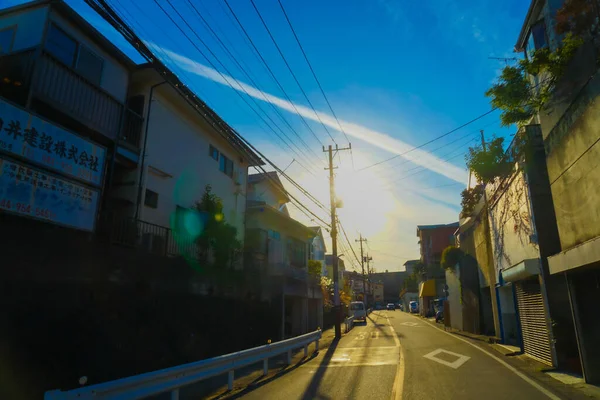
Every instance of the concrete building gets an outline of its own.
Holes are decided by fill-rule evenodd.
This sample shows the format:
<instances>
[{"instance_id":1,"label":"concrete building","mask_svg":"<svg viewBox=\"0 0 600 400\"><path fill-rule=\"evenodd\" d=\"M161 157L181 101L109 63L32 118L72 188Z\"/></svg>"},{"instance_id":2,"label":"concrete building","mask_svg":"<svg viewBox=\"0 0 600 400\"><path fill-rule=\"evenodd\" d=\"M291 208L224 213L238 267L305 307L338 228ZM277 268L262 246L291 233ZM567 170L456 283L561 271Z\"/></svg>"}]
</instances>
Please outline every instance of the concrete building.
<instances>
[{"instance_id":1,"label":"concrete building","mask_svg":"<svg viewBox=\"0 0 600 400\"><path fill-rule=\"evenodd\" d=\"M434 315L434 307L433 300L443 297L443 293L445 282L445 274L440 266L441 254L445 248L455 243L455 239L454 234L460 223L456 222L451 224L421 225L417 226L417 235L419 242L421 258L421 262L426 265L427 272L420 277L419 290L420 307L419 312L423 315Z\"/></svg>"},{"instance_id":2,"label":"concrete building","mask_svg":"<svg viewBox=\"0 0 600 400\"><path fill-rule=\"evenodd\" d=\"M289 199L276 172L260 173L248 176L248 184L246 218L246 233L247 239L245 249L246 257L245 264L249 273L259 274L260 278L258 289L262 298L281 304L282 316L282 338L296 336L322 326L323 299L317 278L309 276L308 270L309 249L317 232L290 217L286 205Z\"/></svg>"},{"instance_id":3,"label":"concrete building","mask_svg":"<svg viewBox=\"0 0 600 400\"><path fill-rule=\"evenodd\" d=\"M559 367L574 371L582 371L586 382L600 383L600 348L596 342L600 334L600 324L595 316L595 303L600 293L600 289L597 283L600 275L600 220L599 201L600 171L597 167L600 157L598 107L597 101L600 91L596 60L598 56L598 50L593 40L588 39L577 51L557 84L550 106L536 115L534 122L539 123L544 146L549 184L558 233L559 248L552 254L543 255L548 261L548 267L543 269L547 280L555 282L555 288L548 290L551 314L554 298L557 305L570 305L572 321L553 321L556 326L555 333L569 337L575 334L577 339L556 340L557 347L562 342L578 349L575 355L569 348L559 352ZM517 51L525 52L548 46L552 51L560 45L560 37L555 34L554 29L556 12L564 2L539 0L532 1L515 47Z\"/></svg>"},{"instance_id":4,"label":"concrete building","mask_svg":"<svg viewBox=\"0 0 600 400\"><path fill-rule=\"evenodd\" d=\"M406 274L407 276L411 275L414 271L414 269L415 265L419 263L421 260L419 259L417 260L410 260L406 261L404 265Z\"/></svg>"}]
</instances>

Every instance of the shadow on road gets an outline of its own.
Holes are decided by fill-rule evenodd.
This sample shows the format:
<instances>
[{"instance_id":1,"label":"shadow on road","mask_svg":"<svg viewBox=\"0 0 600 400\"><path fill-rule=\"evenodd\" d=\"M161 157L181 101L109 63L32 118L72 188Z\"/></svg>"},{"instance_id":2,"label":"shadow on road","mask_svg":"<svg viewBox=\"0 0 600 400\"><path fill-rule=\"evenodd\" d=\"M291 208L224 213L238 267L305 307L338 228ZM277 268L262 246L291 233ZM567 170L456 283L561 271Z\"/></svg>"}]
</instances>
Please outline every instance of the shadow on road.
<instances>
[{"instance_id":1,"label":"shadow on road","mask_svg":"<svg viewBox=\"0 0 600 400\"><path fill-rule=\"evenodd\" d=\"M339 339L335 339L329 347L325 354L323 359L317 368L315 373L308 387L304 393L302 397L303 400L308 400L312 399L323 398L324 397L317 397L317 392L327 368L325 368L331 359L339 343Z\"/></svg>"}]
</instances>

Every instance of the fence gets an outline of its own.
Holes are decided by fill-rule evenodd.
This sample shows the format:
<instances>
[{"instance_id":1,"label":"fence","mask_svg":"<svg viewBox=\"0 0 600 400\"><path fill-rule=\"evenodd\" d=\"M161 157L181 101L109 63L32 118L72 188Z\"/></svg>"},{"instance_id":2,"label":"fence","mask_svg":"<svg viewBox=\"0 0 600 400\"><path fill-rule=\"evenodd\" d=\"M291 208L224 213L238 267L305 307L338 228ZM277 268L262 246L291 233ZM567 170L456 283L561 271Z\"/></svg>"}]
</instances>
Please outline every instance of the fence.
<instances>
[{"instance_id":1,"label":"fence","mask_svg":"<svg viewBox=\"0 0 600 400\"><path fill-rule=\"evenodd\" d=\"M125 218L112 221L111 226L111 239L112 243L141 249L154 254L165 256L176 256L180 255L192 258L197 259L199 255L199 248L195 241L195 238L189 235L179 234L172 231L172 229L133 218Z\"/></svg>"},{"instance_id":2,"label":"fence","mask_svg":"<svg viewBox=\"0 0 600 400\"><path fill-rule=\"evenodd\" d=\"M300 348L304 348L304 355L308 357L308 345L315 341L317 352L322 333L320 330L282 341L205 360L108 382L67 391L56 390L45 392L44 400L97 399L141 399L169 392L172 400L178 400L180 388L193 384L211 377L228 373L228 389L233 390L234 370L263 361L263 375L267 375L269 358L283 354L287 354L287 363L291 363L292 351Z\"/></svg>"}]
</instances>

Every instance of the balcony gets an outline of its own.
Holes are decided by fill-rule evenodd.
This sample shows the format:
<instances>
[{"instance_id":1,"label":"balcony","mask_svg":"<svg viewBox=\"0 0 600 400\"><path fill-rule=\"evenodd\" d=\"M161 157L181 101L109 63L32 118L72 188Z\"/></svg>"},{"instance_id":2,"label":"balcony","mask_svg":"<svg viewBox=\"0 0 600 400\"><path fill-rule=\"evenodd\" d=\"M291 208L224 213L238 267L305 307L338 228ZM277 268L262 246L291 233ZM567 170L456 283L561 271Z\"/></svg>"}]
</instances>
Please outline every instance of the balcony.
<instances>
[{"instance_id":1,"label":"balcony","mask_svg":"<svg viewBox=\"0 0 600 400\"><path fill-rule=\"evenodd\" d=\"M125 143L137 150L139 146L143 122L143 118L131 110L104 90L86 79L71 68L61 62L46 51L38 52L37 48L7 54L0 57L0 95L12 101L25 106L29 96L40 100L80 123L105 136L115 141L118 136Z\"/></svg>"},{"instance_id":2,"label":"balcony","mask_svg":"<svg viewBox=\"0 0 600 400\"><path fill-rule=\"evenodd\" d=\"M178 256L183 256L187 258L198 259L199 255L199 249L194 238L175 233L169 228L139 220L132 218L114 219L110 224L110 237L111 243L137 249L141 251L161 256L173 257Z\"/></svg>"}]
</instances>

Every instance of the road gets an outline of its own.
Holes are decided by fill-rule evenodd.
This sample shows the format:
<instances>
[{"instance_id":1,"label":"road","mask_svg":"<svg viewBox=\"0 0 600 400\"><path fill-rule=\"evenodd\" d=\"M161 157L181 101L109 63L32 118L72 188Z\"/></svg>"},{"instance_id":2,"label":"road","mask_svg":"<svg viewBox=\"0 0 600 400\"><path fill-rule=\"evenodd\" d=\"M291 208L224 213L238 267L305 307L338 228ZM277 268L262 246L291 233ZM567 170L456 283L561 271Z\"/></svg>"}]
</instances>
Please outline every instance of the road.
<instances>
[{"instance_id":1,"label":"road","mask_svg":"<svg viewBox=\"0 0 600 400\"><path fill-rule=\"evenodd\" d=\"M559 399L555 395L513 368L498 356L491 354L466 339L445 332L416 317L398 310L394 311L376 311L371 314L366 324L359 324L340 340L312 359L286 374L246 394L243 399L370 399L487 399Z\"/></svg>"}]
</instances>

